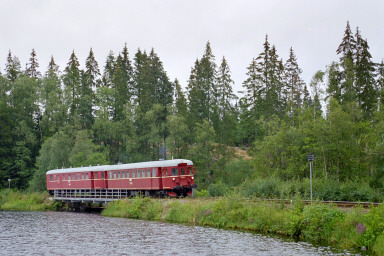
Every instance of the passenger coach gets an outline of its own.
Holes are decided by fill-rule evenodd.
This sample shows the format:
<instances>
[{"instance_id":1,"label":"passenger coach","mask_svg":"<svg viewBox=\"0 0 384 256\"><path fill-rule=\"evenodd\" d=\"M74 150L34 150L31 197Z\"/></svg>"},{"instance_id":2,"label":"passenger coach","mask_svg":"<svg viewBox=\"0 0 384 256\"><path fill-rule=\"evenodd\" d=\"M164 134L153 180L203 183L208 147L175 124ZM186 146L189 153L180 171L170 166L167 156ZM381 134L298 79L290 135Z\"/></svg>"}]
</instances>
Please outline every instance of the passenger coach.
<instances>
[{"instance_id":1,"label":"passenger coach","mask_svg":"<svg viewBox=\"0 0 384 256\"><path fill-rule=\"evenodd\" d=\"M191 195L192 189L196 187L194 180L195 171L192 161L183 159L177 159L173 160L168 160L114 165L94 166L75 168L57 169L46 172L47 190L52 194L63 196L67 194L73 195L79 191L94 195L114 195L117 193L123 196L133 196L139 193L151 196L164 196L166 195L174 197Z\"/></svg>"}]
</instances>

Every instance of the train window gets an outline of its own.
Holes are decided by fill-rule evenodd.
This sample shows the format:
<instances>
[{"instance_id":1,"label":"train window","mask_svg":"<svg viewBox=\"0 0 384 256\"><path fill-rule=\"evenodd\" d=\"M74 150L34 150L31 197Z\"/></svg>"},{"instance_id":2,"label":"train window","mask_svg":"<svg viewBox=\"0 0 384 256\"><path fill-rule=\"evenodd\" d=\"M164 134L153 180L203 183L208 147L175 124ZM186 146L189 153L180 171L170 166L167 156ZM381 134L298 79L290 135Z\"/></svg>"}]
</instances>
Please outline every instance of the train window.
<instances>
[{"instance_id":1,"label":"train window","mask_svg":"<svg viewBox=\"0 0 384 256\"><path fill-rule=\"evenodd\" d=\"M125 178L125 171L122 171L122 178Z\"/></svg>"},{"instance_id":2,"label":"train window","mask_svg":"<svg viewBox=\"0 0 384 256\"><path fill-rule=\"evenodd\" d=\"M186 174L184 172L184 168L181 168L181 175L182 175Z\"/></svg>"},{"instance_id":3,"label":"train window","mask_svg":"<svg viewBox=\"0 0 384 256\"><path fill-rule=\"evenodd\" d=\"M190 174L191 176L192 172L192 168L190 167L188 167L188 174Z\"/></svg>"},{"instance_id":4,"label":"train window","mask_svg":"<svg viewBox=\"0 0 384 256\"><path fill-rule=\"evenodd\" d=\"M53 181L53 175L50 175L50 181Z\"/></svg>"},{"instance_id":5,"label":"train window","mask_svg":"<svg viewBox=\"0 0 384 256\"><path fill-rule=\"evenodd\" d=\"M117 177L120 178L121 178L121 172L119 172L121 171L117 172Z\"/></svg>"},{"instance_id":6,"label":"train window","mask_svg":"<svg viewBox=\"0 0 384 256\"><path fill-rule=\"evenodd\" d=\"M132 170L132 178L135 178L136 176L136 171L134 170Z\"/></svg>"},{"instance_id":7,"label":"train window","mask_svg":"<svg viewBox=\"0 0 384 256\"><path fill-rule=\"evenodd\" d=\"M137 175L137 178L140 178L141 170L137 170L137 174L136 172Z\"/></svg>"},{"instance_id":8,"label":"train window","mask_svg":"<svg viewBox=\"0 0 384 256\"><path fill-rule=\"evenodd\" d=\"M61 175L57 175L56 179L57 177L57 180L59 180L59 176Z\"/></svg>"},{"instance_id":9,"label":"train window","mask_svg":"<svg viewBox=\"0 0 384 256\"><path fill-rule=\"evenodd\" d=\"M147 177L151 177L151 170L149 169L147 169L147 174L146 175Z\"/></svg>"},{"instance_id":10,"label":"train window","mask_svg":"<svg viewBox=\"0 0 384 256\"><path fill-rule=\"evenodd\" d=\"M80 173L78 173L77 178L79 181L81 178L81 177Z\"/></svg>"},{"instance_id":11,"label":"train window","mask_svg":"<svg viewBox=\"0 0 384 256\"><path fill-rule=\"evenodd\" d=\"M113 172L113 176L115 180L117 177L117 173L115 172Z\"/></svg>"},{"instance_id":12,"label":"train window","mask_svg":"<svg viewBox=\"0 0 384 256\"><path fill-rule=\"evenodd\" d=\"M142 177L145 177L146 176L145 169L143 169L142 172Z\"/></svg>"},{"instance_id":13,"label":"train window","mask_svg":"<svg viewBox=\"0 0 384 256\"><path fill-rule=\"evenodd\" d=\"M178 175L178 169L176 168L172 168L172 176L174 176Z\"/></svg>"},{"instance_id":14,"label":"train window","mask_svg":"<svg viewBox=\"0 0 384 256\"><path fill-rule=\"evenodd\" d=\"M130 178L130 172L131 171L127 170L127 178Z\"/></svg>"},{"instance_id":15,"label":"train window","mask_svg":"<svg viewBox=\"0 0 384 256\"><path fill-rule=\"evenodd\" d=\"M154 167L152 170L152 177L156 177L156 169Z\"/></svg>"},{"instance_id":16,"label":"train window","mask_svg":"<svg viewBox=\"0 0 384 256\"><path fill-rule=\"evenodd\" d=\"M112 179L113 178L112 173L113 172L109 172L109 179Z\"/></svg>"},{"instance_id":17,"label":"train window","mask_svg":"<svg viewBox=\"0 0 384 256\"><path fill-rule=\"evenodd\" d=\"M74 174L72 174L72 180L75 180L76 179L76 175Z\"/></svg>"},{"instance_id":18,"label":"train window","mask_svg":"<svg viewBox=\"0 0 384 256\"><path fill-rule=\"evenodd\" d=\"M98 179L98 173L95 173L94 176L95 179Z\"/></svg>"},{"instance_id":19,"label":"train window","mask_svg":"<svg viewBox=\"0 0 384 256\"><path fill-rule=\"evenodd\" d=\"M86 173L85 176L86 179L88 179L88 173Z\"/></svg>"},{"instance_id":20,"label":"train window","mask_svg":"<svg viewBox=\"0 0 384 256\"><path fill-rule=\"evenodd\" d=\"M104 173L103 172L100 173L101 175L102 180L104 177Z\"/></svg>"},{"instance_id":21,"label":"train window","mask_svg":"<svg viewBox=\"0 0 384 256\"><path fill-rule=\"evenodd\" d=\"M68 174L68 180L71 180L71 176L72 175Z\"/></svg>"},{"instance_id":22,"label":"train window","mask_svg":"<svg viewBox=\"0 0 384 256\"><path fill-rule=\"evenodd\" d=\"M81 179L84 179L84 173L82 173Z\"/></svg>"},{"instance_id":23,"label":"train window","mask_svg":"<svg viewBox=\"0 0 384 256\"><path fill-rule=\"evenodd\" d=\"M166 169L162 169L162 176L166 176Z\"/></svg>"}]
</instances>

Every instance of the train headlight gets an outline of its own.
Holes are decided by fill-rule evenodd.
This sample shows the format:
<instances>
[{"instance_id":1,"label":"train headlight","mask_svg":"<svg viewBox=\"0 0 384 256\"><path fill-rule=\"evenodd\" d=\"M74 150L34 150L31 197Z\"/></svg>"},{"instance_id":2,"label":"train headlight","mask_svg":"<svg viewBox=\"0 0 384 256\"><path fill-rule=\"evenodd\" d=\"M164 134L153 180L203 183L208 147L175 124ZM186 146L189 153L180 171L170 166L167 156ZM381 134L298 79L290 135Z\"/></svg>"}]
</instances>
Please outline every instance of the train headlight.
<instances>
[{"instance_id":1,"label":"train headlight","mask_svg":"<svg viewBox=\"0 0 384 256\"><path fill-rule=\"evenodd\" d=\"M194 177L191 178L194 179Z\"/></svg>"},{"instance_id":2,"label":"train headlight","mask_svg":"<svg viewBox=\"0 0 384 256\"><path fill-rule=\"evenodd\" d=\"M173 178L173 181L175 181L175 178Z\"/></svg>"}]
</instances>

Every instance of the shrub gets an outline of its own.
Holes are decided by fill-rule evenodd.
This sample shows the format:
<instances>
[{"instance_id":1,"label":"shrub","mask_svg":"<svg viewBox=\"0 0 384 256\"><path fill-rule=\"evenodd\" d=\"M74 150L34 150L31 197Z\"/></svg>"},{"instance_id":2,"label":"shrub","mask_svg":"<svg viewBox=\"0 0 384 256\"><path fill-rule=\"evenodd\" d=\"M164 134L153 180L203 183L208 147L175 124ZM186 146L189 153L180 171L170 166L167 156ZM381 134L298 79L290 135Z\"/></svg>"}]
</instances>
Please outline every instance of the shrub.
<instances>
[{"instance_id":1,"label":"shrub","mask_svg":"<svg viewBox=\"0 0 384 256\"><path fill-rule=\"evenodd\" d=\"M208 191L209 195L215 197L222 196L226 194L228 190L228 187L224 184L220 182L221 183L211 184L208 187Z\"/></svg>"}]
</instances>

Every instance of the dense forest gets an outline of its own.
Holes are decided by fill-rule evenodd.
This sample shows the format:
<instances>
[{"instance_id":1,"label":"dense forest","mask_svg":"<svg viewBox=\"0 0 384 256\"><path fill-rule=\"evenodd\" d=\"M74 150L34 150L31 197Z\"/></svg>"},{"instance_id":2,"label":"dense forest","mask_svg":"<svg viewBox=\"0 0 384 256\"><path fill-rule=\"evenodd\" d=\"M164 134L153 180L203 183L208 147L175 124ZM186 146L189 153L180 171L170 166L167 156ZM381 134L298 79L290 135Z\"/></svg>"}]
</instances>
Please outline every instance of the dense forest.
<instances>
[{"instance_id":1,"label":"dense forest","mask_svg":"<svg viewBox=\"0 0 384 256\"><path fill-rule=\"evenodd\" d=\"M4 73L0 73L0 188L8 187L8 178L12 180L12 186L20 189L45 190L45 171L55 168L124 163L155 160L163 158L184 158L193 160L198 171L197 182L200 188L206 188L213 184L223 184L227 187L232 187L251 180L273 177L286 181L299 181L309 176L309 170L306 155L310 152L315 153L314 176L340 182L363 180L375 188L384 188L384 68L384 63L373 63L367 40L363 38L358 28L353 33L348 22L339 46L334 46L339 60L316 72L309 84L305 84L293 48L289 52L289 58L284 61L279 57L277 49L266 38L261 52L253 58L245 71L247 78L243 83L244 90L240 98L233 92L230 66L224 57L217 60L208 41L203 54L192 65L187 87L183 88L177 79L171 81L160 58L153 49L149 52L138 49L134 56L130 55L126 45L118 54L110 52L101 70L91 48L83 69L74 51L70 56L67 64L62 71L52 57L45 72L41 73L36 53L33 49L30 58L24 69L18 59L10 50L5 64Z\"/></svg>"}]
</instances>

